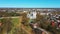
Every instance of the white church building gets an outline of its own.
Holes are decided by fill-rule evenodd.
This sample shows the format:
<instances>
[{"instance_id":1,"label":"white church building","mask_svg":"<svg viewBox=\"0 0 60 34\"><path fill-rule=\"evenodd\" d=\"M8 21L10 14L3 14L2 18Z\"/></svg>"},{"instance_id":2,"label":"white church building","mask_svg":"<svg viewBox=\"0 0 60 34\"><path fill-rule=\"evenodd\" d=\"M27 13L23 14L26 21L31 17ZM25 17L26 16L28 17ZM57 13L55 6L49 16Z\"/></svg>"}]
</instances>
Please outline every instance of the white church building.
<instances>
[{"instance_id":1,"label":"white church building","mask_svg":"<svg viewBox=\"0 0 60 34\"><path fill-rule=\"evenodd\" d=\"M34 19L36 19L36 14L38 14L34 11L31 11L31 12L27 14L27 18Z\"/></svg>"}]
</instances>

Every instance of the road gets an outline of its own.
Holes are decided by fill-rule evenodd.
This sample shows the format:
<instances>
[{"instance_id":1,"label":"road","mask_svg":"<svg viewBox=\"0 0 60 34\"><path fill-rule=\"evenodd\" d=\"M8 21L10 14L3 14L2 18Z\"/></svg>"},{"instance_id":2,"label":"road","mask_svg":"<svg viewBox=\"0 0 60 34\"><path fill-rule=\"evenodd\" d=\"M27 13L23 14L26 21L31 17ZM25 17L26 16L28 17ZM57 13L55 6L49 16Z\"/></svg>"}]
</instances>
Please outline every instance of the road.
<instances>
[{"instance_id":1,"label":"road","mask_svg":"<svg viewBox=\"0 0 60 34\"><path fill-rule=\"evenodd\" d=\"M47 31L41 28L36 28L46 33L47 34L49 34Z\"/></svg>"},{"instance_id":2,"label":"road","mask_svg":"<svg viewBox=\"0 0 60 34\"><path fill-rule=\"evenodd\" d=\"M7 18L19 18L17 17L0 17L0 19Z\"/></svg>"}]
</instances>

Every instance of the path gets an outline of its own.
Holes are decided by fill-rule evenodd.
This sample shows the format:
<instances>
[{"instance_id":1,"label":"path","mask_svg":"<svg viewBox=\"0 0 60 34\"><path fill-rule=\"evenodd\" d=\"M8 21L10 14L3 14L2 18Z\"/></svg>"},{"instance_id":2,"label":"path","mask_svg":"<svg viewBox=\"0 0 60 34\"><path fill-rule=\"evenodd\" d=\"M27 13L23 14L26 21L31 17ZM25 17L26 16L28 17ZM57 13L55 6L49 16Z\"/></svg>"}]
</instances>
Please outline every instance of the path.
<instances>
[{"instance_id":1,"label":"path","mask_svg":"<svg viewBox=\"0 0 60 34\"><path fill-rule=\"evenodd\" d=\"M40 30L46 33L46 34L50 34L48 32L41 28L37 28Z\"/></svg>"},{"instance_id":2,"label":"path","mask_svg":"<svg viewBox=\"0 0 60 34\"><path fill-rule=\"evenodd\" d=\"M0 17L0 19L7 18L19 18L19 16L17 17Z\"/></svg>"},{"instance_id":3,"label":"path","mask_svg":"<svg viewBox=\"0 0 60 34\"><path fill-rule=\"evenodd\" d=\"M33 30L28 31L30 30L27 30L25 26L22 24L22 28L25 32L29 34L33 34L31 31Z\"/></svg>"}]
</instances>

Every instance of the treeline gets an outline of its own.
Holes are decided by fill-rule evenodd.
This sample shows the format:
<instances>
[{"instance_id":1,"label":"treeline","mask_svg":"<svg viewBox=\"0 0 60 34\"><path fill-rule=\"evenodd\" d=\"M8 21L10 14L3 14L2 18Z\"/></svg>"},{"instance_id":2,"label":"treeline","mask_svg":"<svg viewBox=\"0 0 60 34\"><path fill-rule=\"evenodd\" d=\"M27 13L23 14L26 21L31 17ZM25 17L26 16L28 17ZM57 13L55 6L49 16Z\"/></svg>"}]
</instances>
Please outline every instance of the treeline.
<instances>
[{"instance_id":1,"label":"treeline","mask_svg":"<svg viewBox=\"0 0 60 34\"><path fill-rule=\"evenodd\" d=\"M0 12L0 17L4 17L15 16L19 16L21 15L15 12Z\"/></svg>"},{"instance_id":2,"label":"treeline","mask_svg":"<svg viewBox=\"0 0 60 34\"><path fill-rule=\"evenodd\" d=\"M13 24L11 21L11 18L3 18L5 19L0 19L0 23L2 23L2 25L0 27L1 31L0 32L2 34L7 33L8 34L14 25Z\"/></svg>"}]
</instances>

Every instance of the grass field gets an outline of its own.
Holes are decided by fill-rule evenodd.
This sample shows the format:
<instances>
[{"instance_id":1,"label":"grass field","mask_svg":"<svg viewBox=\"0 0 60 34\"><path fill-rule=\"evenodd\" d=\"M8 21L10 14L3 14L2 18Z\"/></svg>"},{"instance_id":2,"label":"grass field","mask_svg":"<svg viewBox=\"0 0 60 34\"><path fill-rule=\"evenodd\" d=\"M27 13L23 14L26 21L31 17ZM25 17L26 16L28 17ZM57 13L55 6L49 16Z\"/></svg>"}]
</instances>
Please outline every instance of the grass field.
<instances>
[{"instance_id":1,"label":"grass field","mask_svg":"<svg viewBox=\"0 0 60 34\"><path fill-rule=\"evenodd\" d=\"M19 26L21 23L19 22L21 22L19 17L17 18L12 18L12 20L11 20L14 25L11 30L9 34L14 34L16 28L19 28Z\"/></svg>"},{"instance_id":2,"label":"grass field","mask_svg":"<svg viewBox=\"0 0 60 34\"><path fill-rule=\"evenodd\" d=\"M12 29L10 30L10 32L8 32L8 34L17 34L18 32L16 30L21 30L21 21L22 21L22 17L13 18L11 17L11 22L12 22L13 26L11 25L12 26ZM31 33L30 31L31 31L31 29L29 25L23 27L24 28L23 31L28 31L28 32L26 32L26 33L30 32ZM22 33L22 32L19 32L19 33ZM1 18L4 19L4 18ZM4 31L3 32L5 33ZM7 22L7 23L9 23ZM1 20L1 19L0 19ZM7 32L6 32L7 33Z\"/></svg>"},{"instance_id":3,"label":"grass field","mask_svg":"<svg viewBox=\"0 0 60 34\"><path fill-rule=\"evenodd\" d=\"M12 18L12 22L14 25L15 27L19 22L19 18Z\"/></svg>"}]
</instances>

